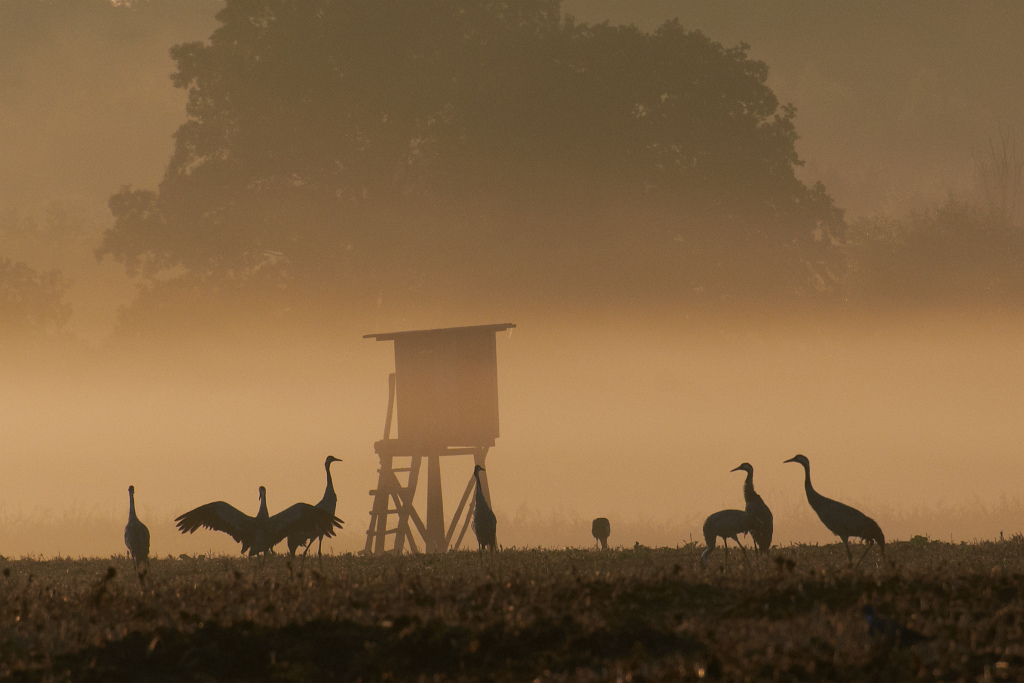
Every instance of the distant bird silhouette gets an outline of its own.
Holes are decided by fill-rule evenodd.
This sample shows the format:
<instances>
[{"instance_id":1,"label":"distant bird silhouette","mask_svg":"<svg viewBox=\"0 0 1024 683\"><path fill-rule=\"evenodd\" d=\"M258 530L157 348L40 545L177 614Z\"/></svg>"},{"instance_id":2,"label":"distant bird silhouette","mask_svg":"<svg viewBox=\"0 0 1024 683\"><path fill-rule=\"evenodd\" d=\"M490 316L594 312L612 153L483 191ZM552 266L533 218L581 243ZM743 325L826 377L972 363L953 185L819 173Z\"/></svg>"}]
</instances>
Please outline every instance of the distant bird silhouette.
<instances>
[{"instance_id":1,"label":"distant bird silhouette","mask_svg":"<svg viewBox=\"0 0 1024 683\"><path fill-rule=\"evenodd\" d=\"M769 554L773 533L773 516L770 510L761 497L755 492L753 482L753 467L748 463L744 463L731 471L746 471L746 477L743 489L748 530L758 550L763 554Z\"/></svg>"},{"instance_id":2,"label":"distant bird silhouette","mask_svg":"<svg viewBox=\"0 0 1024 683\"><path fill-rule=\"evenodd\" d=\"M908 647L918 643L928 641L927 637L918 632L903 626L892 620L876 615L872 606L868 604L861 608L869 628L869 635L876 637L886 643L900 647Z\"/></svg>"},{"instance_id":3,"label":"distant bird silhouette","mask_svg":"<svg viewBox=\"0 0 1024 683\"><path fill-rule=\"evenodd\" d=\"M479 473L486 470L477 464L474 470L474 476L476 480L475 499L475 506L473 524L474 531L477 537L480 550L488 546L493 553L496 549L496 518L483 493Z\"/></svg>"},{"instance_id":4,"label":"distant bird silhouette","mask_svg":"<svg viewBox=\"0 0 1024 683\"><path fill-rule=\"evenodd\" d=\"M708 558L715 548L716 538L721 537L723 541L723 546L726 552L728 548L727 539L732 538L745 554L745 548L739 541L738 536L749 532L747 524L747 513L743 510L727 509L710 514L703 525L703 533L707 546L706 550L701 554L701 563L706 566Z\"/></svg>"},{"instance_id":5,"label":"distant bird silhouette","mask_svg":"<svg viewBox=\"0 0 1024 683\"><path fill-rule=\"evenodd\" d=\"M850 564L852 565L852 555L848 543L849 537L859 537L867 542L867 548L858 561L858 566L876 541L879 545L881 554L884 558L885 539L882 531L875 521L854 508L823 496L815 491L811 483L809 460L803 455L799 454L783 462L797 462L805 468L805 489L808 501L824 525L841 539L845 546Z\"/></svg>"},{"instance_id":6,"label":"distant bird silhouette","mask_svg":"<svg viewBox=\"0 0 1024 683\"><path fill-rule=\"evenodd\" d=\"M136 513L134 497L134 486L130 485L128 489L130 504L128 521L125 528L124 535L125 543L132 558L136 574L139 574L139 565L143 564L148 572L149 566L150 533L146 525L139 520Z\"/></svg>"},{"instance_id":7,"label":"distant bird silhouette","mask_svg":"<svg viewBox=\"0 0 1024 683\"><path fill-rule=\"evenodd\" d=\"M600 517L594 519L592 525L592 534L596 540L596 545L599 544L601 549L607 549L607 540L610 535L610 521L606 518Z\"/></svg>"},{"instance_id":8,"label":"distant bird silhouette","mask_svg":"<svg viewBox=\"0 0 1024 683\"><path fill-rule=\"evenodd\" d=\"M337 499L329 466L334 462L342 462L342 460L329 455L324 462L327 480L326 489L322 499L314 506L325 511L334 516L336 511ZM309 550L313 539L319 539L318 552L318 558L322 553L322 543L323 535L315 535L308 536L301 533L293 533L288 536L288 544L289 552L293 557L298 547L305 545L304 556Z\"/></svg>"},{"instance_id":9,"label":"distant bird silhouette","mask_svg":"<svg viewBox=\"0 0 1024 683\"><path fill-rule=\"evenodd\" d=\"M265 487L259 486L260 507L256 517L251 517L222 501L209 503L198 507L176 518L177 528L183 533L192 533L200 527L227 533L235 540L242 543L241 553L248 551L250 557L271 552L273 547L290 535L302 535L310 538L318 536L334 536L334 526L340 527L342 522L327 511L305 503L298 503L272 516L268 513Z\"/></svg>"}]
</instances>

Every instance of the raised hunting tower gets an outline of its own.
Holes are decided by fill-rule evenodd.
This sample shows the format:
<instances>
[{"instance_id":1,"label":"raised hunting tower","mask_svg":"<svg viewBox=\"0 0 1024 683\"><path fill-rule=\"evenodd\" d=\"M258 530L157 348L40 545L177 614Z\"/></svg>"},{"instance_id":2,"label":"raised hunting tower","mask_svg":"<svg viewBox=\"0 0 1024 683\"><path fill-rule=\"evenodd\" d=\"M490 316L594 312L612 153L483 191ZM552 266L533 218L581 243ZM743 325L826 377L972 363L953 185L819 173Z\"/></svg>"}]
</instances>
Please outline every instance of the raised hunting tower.
<instances>
[{"instance_id":1,"label":"raised hunting tower","mask_svg":"<svg viewBox=\"0 0 1024 683\"><path fill-rule=\"evenodd\" d=\"M473 455L475 465L484 466L486 456L499 434L497 379L496 333L516 327L513 323L372 334L364 337L394 342L395 370L389 377L389 396L383 439L373 444L380 461L378 486L370 492L373 502L364 554L381 554L389 550L419 552L414 530L422 540L424 552L432 553L458 549L473 517L475 480L472 475L451 521L445 524L441 480L441 458L445 456ZM423 459L427 462L426 523L413 504ZM481 477L482 490L489 503L490 497L485 473ZM391 438L391 428L397 407L397 438ZM451 545L461 519L461 531Z\"/></svg>"}]
</instances>

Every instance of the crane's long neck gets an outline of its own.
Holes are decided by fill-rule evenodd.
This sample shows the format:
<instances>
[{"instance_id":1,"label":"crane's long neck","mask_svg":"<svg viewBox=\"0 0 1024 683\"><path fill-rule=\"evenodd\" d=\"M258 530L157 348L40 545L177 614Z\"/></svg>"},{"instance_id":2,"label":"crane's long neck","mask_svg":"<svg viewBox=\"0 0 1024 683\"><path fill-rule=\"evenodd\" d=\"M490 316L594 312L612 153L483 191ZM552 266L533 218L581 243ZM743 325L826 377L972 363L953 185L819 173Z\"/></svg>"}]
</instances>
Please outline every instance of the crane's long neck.
<instances>
[{"instance_id":1,"label":"crane's long neck","mask_svg":"<svg viewBox=\"0 0 1024 683\"><path fill-rule=\"evenodd\" d=\"M812 507L822 500L823 497L813 488L811 481L809 464L804 464L805 474L805 490L808 500Z\"/></svg>"},{"instance_id":2,"label":"crane's long neck","mask_svg":"<svg viewBox=\"0 0 1024 683\"><path fill-rule=\"evenodd\" d=\"M755 498L757 494L755 493L753 481L753 472L748 470L743 488L744 498L746 502L748 502Z\"/></svg>"},{"instance_id":3,"label":"crane's long neck","mask_svg":"<svg viewBox=\"0 0 1024 683\"><path fill-rule=\"evenodd\" d=\"M480 479L479 472L475 472L474 476L476 480L476 489L475 493L478 501L483 500L486 505L486 499L483 493Z\"/></svg>"},{"instance_id":4,"label":"crane's long neck","mask_svg":"<svg viewBox=\"0 0 1024 683\"><path fill-rule=\"evenodd\" d=\"M324 497L325 500L333 499L337 500L330 468L330 463L325 464L327 482Z\"/></svg>"},{"instance_id":5,"label":"crane's long neck","mask_svg":"<svg viewBox=\"0 0 1024 683\"><path fill-rule=\"evenodd\" d=\"M134 491L129 491L130 502L129 519L136 519L136 512L134 498Z\"/></svg>"},{"instance_id":6,"label":"crane's long neck","mask_svg":"<svg viewBox=\"0 0 1024 683\"><path fill-rule=\"evenodd\" d=\"M269 519L269 515L266 500L266 493L261 491L260 496L260 506L259 510L257 514L257 519Z\"/></svg>"}]
</instances>

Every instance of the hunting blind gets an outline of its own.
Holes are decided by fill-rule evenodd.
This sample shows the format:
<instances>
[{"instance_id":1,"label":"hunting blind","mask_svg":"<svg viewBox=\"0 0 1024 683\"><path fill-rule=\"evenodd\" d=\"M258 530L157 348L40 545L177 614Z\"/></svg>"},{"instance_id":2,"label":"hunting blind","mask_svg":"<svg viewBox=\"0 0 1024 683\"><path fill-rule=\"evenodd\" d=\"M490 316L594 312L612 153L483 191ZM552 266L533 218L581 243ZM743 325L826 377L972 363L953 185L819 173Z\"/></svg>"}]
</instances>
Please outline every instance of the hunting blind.
<instances>
[{"instance_id":1,"label":"hunting blind","mask_svg":"<svg viewBox=\"0 0 1024 683\"><path fill-rule=\"evenodd\" d=\"M445 524L441 483L441 456L473 455L475 465L484 466L487 453L499 435L496 341L496 333L516 327L509 323L503 324L372 334L364 337L394 342L396 371L389 376L389 395L383 439L373 445L380 462L377 488L369 492L374 498L364 553L381 554L387 550L419 552L413 530L421 537L424 551L430 553L459 548L473 517L475 501L472 497L475 483L472 475L451 522ZM423 459L427 462L426 523L413 505ZM483 494L491 502L485 473L480 476ZM397 438L391 438L391 429L397 408ZM461 519L461 531L451 545Z\"/></svg>"}]
</instances>

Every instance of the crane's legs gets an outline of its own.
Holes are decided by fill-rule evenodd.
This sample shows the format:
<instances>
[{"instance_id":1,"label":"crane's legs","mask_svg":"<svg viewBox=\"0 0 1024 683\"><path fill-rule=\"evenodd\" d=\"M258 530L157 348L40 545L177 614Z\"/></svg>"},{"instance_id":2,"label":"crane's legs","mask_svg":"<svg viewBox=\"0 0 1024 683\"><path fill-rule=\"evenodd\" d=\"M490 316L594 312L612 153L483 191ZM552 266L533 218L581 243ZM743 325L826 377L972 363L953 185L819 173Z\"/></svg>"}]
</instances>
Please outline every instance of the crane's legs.
<instances>
[{"instance_id":1,"label":"crane's legs","mask_svg":"<svg viewBox=\"0 0 1024 683\"><path fill-rule=\"evenodd\" d=\"M749 564L748 560L748 556L746 554L746 548L739 542L738 538L734 538L735 542L740 548L742 552L742 557L745 567Z\"/></svg>"},{"instance_id":2,"label":"crane's legs","mask_svg":"<svg viewBox=\"0 0 1024 683\"><path fill-rule=\"evenodd\" d=\"M318 538L319 542L318 549L318 560L322 571L322 543L323 535ZM302 565L303 567L307 556L312 544L312 538L307 543L302 557L303 557Z\"/></svg>"},{"instance_id":3,"label":"crane's legs","mask_svg":"<svg viewBox=\"0 0 1024 683\"><path fill-rule=\"evenodd\" d=\"M743 553L742 556L744 565L748 564L746 549L738 539L737 537L733 537L733 540ZM723 537L723 542L724 556L723 563L727 565L728 557L728 539Z\"/></svg>"},{"instance_id":4,"label":"crane's legs","mask_svg":"<svg viewBox=\"0 0 1024 683\"><path fill-rule=\"evenodd\" d=\"M853 567L852 555L848 543L848 538L842 536L841 540L843 541L846 551L848 555L848 561L850 566Z\"/></svg>"},{"instance_id":5,"label":"crane's legs","mask_svg":"<svg viewBox=\"0 0 1024 683\"><path fill-rule=\"evenodd\" d=\"M871 549L874 544L874 540L870 539L867 542L867 547L865 551L861 556L854 568L858 567Z\"/></svg>"}]
</instances>

